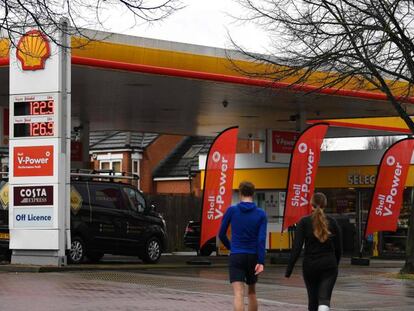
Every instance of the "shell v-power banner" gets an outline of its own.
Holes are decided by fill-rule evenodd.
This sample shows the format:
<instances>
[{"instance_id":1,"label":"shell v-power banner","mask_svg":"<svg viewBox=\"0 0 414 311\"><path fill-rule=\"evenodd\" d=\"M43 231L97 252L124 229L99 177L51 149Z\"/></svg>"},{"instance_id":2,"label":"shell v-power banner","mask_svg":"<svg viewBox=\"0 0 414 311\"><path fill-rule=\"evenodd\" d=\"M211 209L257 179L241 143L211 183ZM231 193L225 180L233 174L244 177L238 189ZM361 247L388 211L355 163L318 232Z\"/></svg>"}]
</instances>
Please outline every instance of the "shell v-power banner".
<instances>
[{"instance_id":1,"label":"shell v-power banner","mask_svg":"<svg viewBox=\"0 0 414 311\"><path fill-rule=\"evenodd\" d=\"M384 231L396 231L401 208L403 200L403 193L414 149L414 138L408 138L399 141L390 146L383 156L380 163L379 171L372 200L365 232L365 237L375 232Z\"/></svg>"},{"instance_id":2,"label":"shell v-power banner","mask_svg":"<svg viewBox=\"0 0 414 311\"><path fill-rule=\"evenodd\" d=\"M282 231L297 223L302 217L311 213L312 209L310 201L314 191L316 174L319 165L321 150L321 146L329 126L327 123L318 123L305 130L299 137L295 144L290 162L288 182Z\"/></svg>"},{"instance_id":3,"label":"shell v-power banner","mask_svg":"<svg viewBox=\"0 0 414 311\"><path fill-rule=\"evenodd\" d=\"M223 216L227 208L231 205L232 197L232 190L236 150L238 131L238 127L233 127L225 130L218 135L211 146L207 157L204 180L203 204L202 209L201 226L200 249L204 244L217 235L221 222Z\"/></svg>"}]
</instances>

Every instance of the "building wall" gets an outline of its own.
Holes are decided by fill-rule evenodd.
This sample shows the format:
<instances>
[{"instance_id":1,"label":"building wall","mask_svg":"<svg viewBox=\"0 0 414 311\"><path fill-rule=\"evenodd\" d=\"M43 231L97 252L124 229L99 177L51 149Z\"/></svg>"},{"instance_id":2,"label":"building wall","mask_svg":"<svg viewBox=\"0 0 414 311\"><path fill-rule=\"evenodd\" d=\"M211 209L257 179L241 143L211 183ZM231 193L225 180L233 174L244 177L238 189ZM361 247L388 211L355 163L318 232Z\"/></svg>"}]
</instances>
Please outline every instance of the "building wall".
<instances>
[{"instance_id":1,"label":"building wall","mask_svg":"<svg viewBox=\"0 0 414 311\"><path fill-rule=\"evenodd\" d=\"M160 194L188 194L192 193L195 197L202 197L201 180L201 173L199 172L192 178L191 183L187 180L183 181L184 180L154 181L155 188L154 191ZM239 140L237 144L237 153L260 153L261 143L260 141L244 140Z\"/></svg>"},{"instance_id":2,"label":"building wall","mask_svg":"<svg viewBox=\"0 0 414 311\"><path fill-rule=\"evenodd\" d=\"M261 151L261 143L260 141L252 140L238 140L237 146L236 153L260 153Z\"/></svg>"},{"instance_id":3,"label":"building wall","mask_svg":"<svg viewBox=\"0 0 414 311\"><path fill-rule=\"evenodd\" d=\"M184 137L179 135L161 135L150 145L146 149L143 154L142 159L140 163L140 170L141 190L145 192L145 193L154 194L158 192L154 184L153 180L152 173L162 160L164 160Z\"/></svg>"},{"instance_id":4,"label":"building wall","mask_svg":"<svg viewBox=\"0 0 414 311\"><path fill-rule=\"evenodd\" d=\"M140 189L146 193L151 194L156 193L152 178L152 173L155 168L176 146L183 138L183 136L173 135L161 135L151 144L147 148L142 155L142 159L140 161ZM122 163L122 172L132 172L132 156L131 158L132 151L117 152L115 149L110 154L123 154ZM96 159L92 161L92 169L100 169L100 161ZM94 154L99 155L106 155L108 152L93 151ZM131 184L136 184L136 181L131 181ZM176 193L182 193L181 191Z\"/></svg>"},{"instance_id":5,"label":"building wall","mask_svg":"<svg viewBox=\"0 0 414 311\"><path fill-rule=\"evenodd\" d=\"M190 192L190 182L187 180L175 180L171 181L157 181L155 184L155 189L156 193L161 194L189 194Z\"/></svg>"},{"instance_id":6,"label":"building wall","mask_svg":"<svg viewBox=\"0 0 414 311\"><path fill-rule=\"evenodd\" d=\"M200 178L200 173L197 173L195 177L190 180L182 180L156 181L154 182L155 188L156 193L161 194L188 194L192 193L196 197L201 197L202 195L201 185Z\"/></svg>"},{"instance_id":7,"label":"building wall","mask_svg":"<svg viewBox=\"0 0 414 311\"><path fill-rule=\"evenodd\" d=\"M199 172L193 177L192 181L192 185L191 190L192 188L192 192L196 197L200 197L202 196L201 183L201 173Z\"/></svg>"},{"instance_id":8,"label":"building wall","mask_svg":"<svg viewBox=\"0 0 414 311\"><path fill-rule=\"evenodd\" d=\"M181 194L188 194L192 192L195 196L201 196L201 192L200 173L199 173L191 180L191 186L189 181L168 181L154 182L153 179L152 174L154 170L171 152L184 138L184 136L176 135L160 135L153 143L149 145L143 153L140 162L140 189L144 192L150 194L162 193ZM237 146L237 153L260 153L260 141L240 140ZM122 165L122 172L132 172L132 164L131 151L118 152L114 149L111 154L123 154ZM98 160L92 160L92 169L99 169L100 167ZM108 152L93 151L94 154L101 155L108 154ZM135 181L131 181L132 185L136 183Z\"/></svg>"}]
</instances>

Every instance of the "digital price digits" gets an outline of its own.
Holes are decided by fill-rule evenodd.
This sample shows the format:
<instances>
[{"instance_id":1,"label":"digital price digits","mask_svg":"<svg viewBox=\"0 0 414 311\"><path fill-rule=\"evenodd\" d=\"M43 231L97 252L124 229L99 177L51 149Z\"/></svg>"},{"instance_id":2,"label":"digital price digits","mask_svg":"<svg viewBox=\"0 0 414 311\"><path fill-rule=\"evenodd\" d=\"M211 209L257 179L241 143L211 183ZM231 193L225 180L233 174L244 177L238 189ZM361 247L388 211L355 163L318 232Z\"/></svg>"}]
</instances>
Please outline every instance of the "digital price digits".
<instances>
[{"instance_id":1,"label":"digital price digits","mask_svg":"<svg viewBox=\"0 0 414 311\"><path fill-rule=\"evenodd\" d=\"M14 116L34 116L49 115L53 115L55 112L55 105L53 100L48 100L50 101L35 101L15 102L14 105Z\"/></svg>"},{"instance_id":2,"label":"digital price digits","mask_svg":"<svg viewBox=\"0 0 414 311\"><path fill-rule=\"evenodd\" d=\"M33 101L35 102L30 102L30 115L45 115L54 114L54 101Z\"/></svg>"},{"instance_id":3,"label":"digital price digits","mask_svg":"<svg viewBox=\"0 0 414 311\"><path fill-rule=\"evenodd\" d=\"M54 122L38 122L34 123L30 123L30 136L53 136L54 134Z\"/></svg>"}]
</instances>

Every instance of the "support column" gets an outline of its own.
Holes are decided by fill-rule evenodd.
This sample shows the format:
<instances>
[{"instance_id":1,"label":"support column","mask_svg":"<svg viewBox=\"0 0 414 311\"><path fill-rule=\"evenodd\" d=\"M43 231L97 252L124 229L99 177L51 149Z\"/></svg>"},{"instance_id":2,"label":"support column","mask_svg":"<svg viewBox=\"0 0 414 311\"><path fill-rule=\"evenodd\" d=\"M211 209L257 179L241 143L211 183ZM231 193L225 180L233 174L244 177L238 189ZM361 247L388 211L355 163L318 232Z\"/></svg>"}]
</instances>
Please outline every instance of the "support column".
<instances>
[{"instance_id":1,"label":"support column","mask_svg":"<svg viewBox=\"0 0 414 311\"><path fill-rule=\"evenodd\" d=\"M307 127L307 116L305 108L304 110L304 105L302 101L301 101L299 105L299 110L298 117L296 120L296 127L298 132L303 132Z\"/></svg>"},{"instance_id":2,"label":"support column","mask_svg":"<svg viewBox=\"0 0 414 311\"><path fill-rule=\"evenodd\" d=\"M82 121L81 124L81 138L80 136L82 147L82 164L83 168L89 168L90 166L89 144L90 142L90 133L89 122L87 121Z\"/></svg>"}]
</instances>

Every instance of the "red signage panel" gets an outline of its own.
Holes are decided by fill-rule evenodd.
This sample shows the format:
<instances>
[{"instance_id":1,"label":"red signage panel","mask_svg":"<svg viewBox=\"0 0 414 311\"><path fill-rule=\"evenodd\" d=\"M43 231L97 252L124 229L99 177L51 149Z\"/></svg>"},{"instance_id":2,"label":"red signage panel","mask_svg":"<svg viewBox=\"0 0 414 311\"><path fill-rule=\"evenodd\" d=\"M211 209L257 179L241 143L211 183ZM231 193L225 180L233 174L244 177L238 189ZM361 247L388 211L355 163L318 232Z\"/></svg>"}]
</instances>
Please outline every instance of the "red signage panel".
<instances>
[{"instance_id":1,"label":"red signage panel","mask_svg":"<svg viewBox=\"0 0 414 311\"><path fill-rule=\"evenodd\" d=\"M299 133L293 132L275 131L271 131L271 147L272 153L292 153L295 143L299 137Z\"/></svg>"},{"instance_id":2,"label":"red signage panel","mask_svg":"<svg viewBox=\"0 0 414 311\"><path fill-rule=\"evenodd\" d=\"M53 162L54 155L53 144L48 146L30 146L14 147L13 154L14 155L13 172L14 177L20 177L43 176L53 176L54 171Z\"/></svg>"},{"instance_id":3,"label":"red signage panel","mask_svg":"<svg viewBox=\"0 0 414 311\"><path fill-rule=\"evenodd\" d=\"M410 164L414 149L414 138L408 138L399 141L392 145L384 154L380 164L379 171L372 200L366 228L365 235L367 236L375 232L384 231L396 231L399 216L403 198L403 194Z\"/></svg>"},{"instance_id":4,"label":"red signage panel","mask_svg":"<svg viewBox=\"0 0 414 311\"><path fill-rule=\"evenodd\" d=\"M328 129L329 125L325 123L320 123L310 127L301 134L295 144L290 163L287 193L285 204L285 210L282 231L298 222L302 217L311 213L312 207L310 202L314 191L315 181L317 170L319 165L322 143Z\"/></svg>"},{"instance_id":5,"label":"red signage panel","mask_svg":"<svg viewBox=\"0 0 414 311\"><path fill-rule=\"evenodd\" d=\"M232 190L234 169L236 149L237 144L238 128L234 127L226 130L217 136L210 148L206 161L206 166L204 184L203 201L201 223L201 229L200 248L212 238L217 235L224 213L231 204L232 198Z\"/></svg>"}]
</instances>

